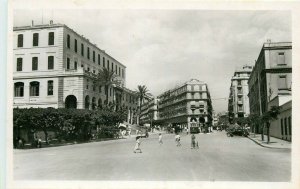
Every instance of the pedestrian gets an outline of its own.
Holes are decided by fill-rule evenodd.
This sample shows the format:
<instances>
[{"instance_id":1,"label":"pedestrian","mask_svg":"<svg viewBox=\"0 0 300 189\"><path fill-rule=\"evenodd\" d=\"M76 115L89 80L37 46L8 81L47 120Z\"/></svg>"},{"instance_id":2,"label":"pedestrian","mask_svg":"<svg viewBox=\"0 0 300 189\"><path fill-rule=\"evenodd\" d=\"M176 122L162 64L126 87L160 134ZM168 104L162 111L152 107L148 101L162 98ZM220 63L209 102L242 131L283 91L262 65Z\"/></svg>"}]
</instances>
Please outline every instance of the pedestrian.
<instances>
[{"instance_id":1,"label":"pedestrian","mask_svg":"<svg viewBox=\"0 0 300 189\"><path fill-rule=\"evenodd\" d=\"M177 133L176 132L175 138L176 146L181 146L180 139L180 135Z\"/></svg>"},{"instance_id":2,"label":"pedestrian","mask_svg":"<svg viewBox=\"0 0 300 189\"><path fill-rule=\"evenodd\" d=\"M195 140L196 138L194 134L192 134L191 137L191 149L194 149L196 146Z\"/></svg>"},{"instance_id":3,"label":"pedestrian","mask_svg":"<svg viewBox=\"0 0 300 189\"><path fill-rule=\"evenodd\" d=\"M138 153L137 152L138 149L139 153L142 153L140 146L141 144L140 138L138 135L136 138L136 144L134 149L134 153Z\"/></svg>"},{"instance_id":4,"label":"pedestrian","mask_svg":"<svg viewBox=\"0 0 300 189\"><path fill-rule=\"evenodd\" d=\"M163 143L162 139L162 135L163 134L159 133L159 144L162 145Z\"/></svg>"}]
</instances>

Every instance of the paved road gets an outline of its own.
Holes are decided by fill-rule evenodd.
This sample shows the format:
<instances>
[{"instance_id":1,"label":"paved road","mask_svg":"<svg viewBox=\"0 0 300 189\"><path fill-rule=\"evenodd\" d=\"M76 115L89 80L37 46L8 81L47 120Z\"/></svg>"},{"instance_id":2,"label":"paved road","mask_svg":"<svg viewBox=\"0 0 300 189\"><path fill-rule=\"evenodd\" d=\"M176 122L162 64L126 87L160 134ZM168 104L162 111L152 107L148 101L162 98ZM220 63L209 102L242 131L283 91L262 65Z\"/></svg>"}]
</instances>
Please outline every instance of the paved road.
<instances>
[{"instance_id":1,"label":"paved road","mask_svg":"<svg viewBox=\"0 0 300 189\"><path fill-rule=\"evenodd\" d=\"M134 138L100 142L73 145L60 147L47 148L28 150L14 150L14 178L18 180L28 179L37 180L118 180L157 181L186 181L190 180L197 181L289 181L291 173L291 154L290 150L282 149L270 149L259 146L249 139L242 137L236 137L230 138L226 137L225 132L219 132L210 134L200 134L196 135L200 147L198 150L190 149L190 135L181 135L182 147L176 147L173 134L165 134L163 137L164 144L160 147L158 143L158 135L153 135L146 139L142 139L142 146L143 153L133 154L135 142Z\"/></svg>"}]
</instances>

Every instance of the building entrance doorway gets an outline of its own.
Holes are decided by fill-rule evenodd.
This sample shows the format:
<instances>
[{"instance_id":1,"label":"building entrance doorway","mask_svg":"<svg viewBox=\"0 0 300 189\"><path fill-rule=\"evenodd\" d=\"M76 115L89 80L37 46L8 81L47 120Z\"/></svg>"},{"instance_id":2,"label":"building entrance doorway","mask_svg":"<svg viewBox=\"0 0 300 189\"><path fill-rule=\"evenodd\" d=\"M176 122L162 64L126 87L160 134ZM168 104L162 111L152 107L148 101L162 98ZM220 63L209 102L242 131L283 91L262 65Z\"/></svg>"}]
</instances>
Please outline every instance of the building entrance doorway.
<instances>
[{"instance_id":1,"label":"building entrance doorway","mask_svg":"<svg viewBox=\"0 0 300 189\"><path fill-rule=\"evenodd\" d=\"M77 107L77 99L74 95L70 95L66 97L65 102L65 108L72 109L76 109Z\"/></svg>"}]
</instances>

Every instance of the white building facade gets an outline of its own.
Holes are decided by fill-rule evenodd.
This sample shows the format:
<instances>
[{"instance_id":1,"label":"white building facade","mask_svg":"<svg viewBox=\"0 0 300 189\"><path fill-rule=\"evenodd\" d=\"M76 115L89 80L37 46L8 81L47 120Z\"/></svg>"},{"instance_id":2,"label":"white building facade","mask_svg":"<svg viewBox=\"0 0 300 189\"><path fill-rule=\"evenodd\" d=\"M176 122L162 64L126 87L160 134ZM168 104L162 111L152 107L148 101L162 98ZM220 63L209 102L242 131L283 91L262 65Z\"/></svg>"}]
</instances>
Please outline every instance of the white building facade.
<instances>
[{"instance_id":1,"label":"white building facade","mask_svg":"<svg viewBox=\"0 0 300 189\"><path fill-rule=\"evenodd\" d=\"M231 84L230 91L228 109L230 118L245 117L246 117L250 114L250 110L248 94L249 93L248 82L252 70L252 66L247 66L247 65L242 67L242 68L235 71L234 75L231 80Z\"/></svg>"},{"instance_id":2,"label":"white building facade","mask_svg":"<svg viewBox=\"0 0 300 189\"><path fill-rule=\"evenodd\" d=\"M126 81L126 67L92 43L83 36L78 34L67 26L62 24L54 24L51 22L47 25L36 25L20 27L14 27L13 37L14 37L13 51L14 65L13 69L14 95L13 106L21 108L38 107L68 108L93 109L103 104L106 99L106 95L108 95L108 103L115 101L115 89L113 86L109 87L108 94L105 94L104 86L99 85L95 79L100 69L105 68L115 72L121 87L125 87Z\"/></svg>"}]
</instances>

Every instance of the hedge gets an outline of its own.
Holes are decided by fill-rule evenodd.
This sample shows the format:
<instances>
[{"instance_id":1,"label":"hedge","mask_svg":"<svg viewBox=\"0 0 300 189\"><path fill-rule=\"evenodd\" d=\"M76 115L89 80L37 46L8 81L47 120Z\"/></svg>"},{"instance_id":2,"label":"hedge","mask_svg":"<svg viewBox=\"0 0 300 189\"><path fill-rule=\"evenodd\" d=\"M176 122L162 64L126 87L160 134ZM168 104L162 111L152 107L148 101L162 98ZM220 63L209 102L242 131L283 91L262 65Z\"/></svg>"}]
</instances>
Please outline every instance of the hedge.
<instances>
[{"instance_id":1,"label":"hedge","mask_svg":"<svg viewBox=\"0 0 300 189\"><path fill-rule=\"evenodd\" d=\"M48 134L50 131L56 133L56 138L60 141L87 141L91 139L92 135L92 130L97 132L97 136L106 137L114 137L118 131L118 124L124 121L127 118L126 111L120 110L118 112L106 110L97 110L75 109L69 109L61 108L57 109L51 108L34 108L24 109L14 108L13 114L14 139L19 138L20 129L24 131L28 132L28 142L34 142L34 136L29 136L37 131L43 131L45 135L45 140L48 144Z\"/></svg>"}]
</instances>

